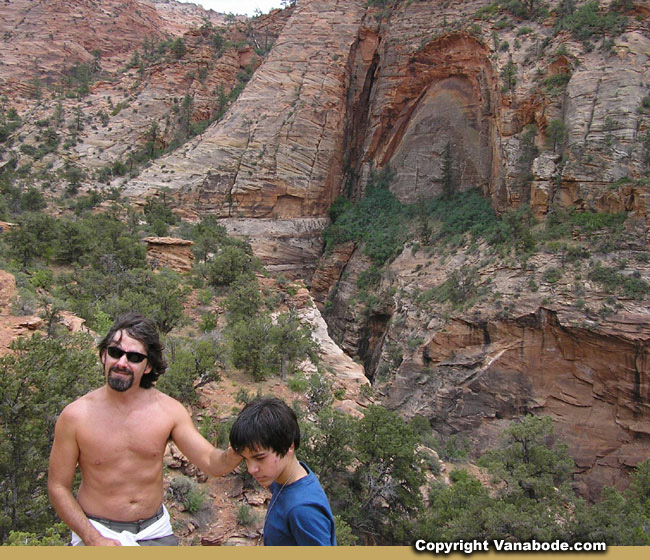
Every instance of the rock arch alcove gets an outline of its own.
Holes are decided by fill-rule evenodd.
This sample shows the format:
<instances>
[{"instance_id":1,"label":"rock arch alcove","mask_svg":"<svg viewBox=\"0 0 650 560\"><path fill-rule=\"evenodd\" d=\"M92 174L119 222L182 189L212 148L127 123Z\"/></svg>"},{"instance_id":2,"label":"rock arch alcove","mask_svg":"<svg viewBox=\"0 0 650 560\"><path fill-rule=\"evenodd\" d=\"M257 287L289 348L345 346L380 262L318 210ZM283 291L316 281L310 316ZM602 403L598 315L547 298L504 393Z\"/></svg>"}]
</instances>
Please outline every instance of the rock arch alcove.
<instances>
[{"instance_id":1,"label":"rock arch alcove","mask_svg":"<svg viewBox=\"0 0 650 560\"><path fill-rule=\"evenodd\" d=\"M403 202L415 202L418 198L434 196L442 192L444 166L446 157L451 165L453 189L463 191L476 186L488 194L495 174L494 133L495 79L487 48L471 36L464 34L452 34L432 40L412 55L398 77L396 86L388 95L393 99L385 108L369 144L365 160L369 167L383 167L389 164L394 173L391 189Z\"/></svg>"}]
</instances>

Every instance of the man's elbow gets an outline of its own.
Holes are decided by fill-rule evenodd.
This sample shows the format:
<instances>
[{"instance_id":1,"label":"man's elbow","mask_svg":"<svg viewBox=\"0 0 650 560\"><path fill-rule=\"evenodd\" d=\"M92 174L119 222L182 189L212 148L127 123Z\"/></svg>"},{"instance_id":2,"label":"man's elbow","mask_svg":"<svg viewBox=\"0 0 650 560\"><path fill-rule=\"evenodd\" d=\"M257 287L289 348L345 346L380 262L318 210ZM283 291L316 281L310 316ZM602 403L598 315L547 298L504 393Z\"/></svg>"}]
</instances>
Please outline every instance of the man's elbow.
<instances>
[{"instance_id":1,"label":"man's elbow","mask_svg":"<svg viewBox=\"0 0 650 560\"><path fill-rule=\"evenodd\" d=\"M71 489L60 483L52 480L48 480L47 488L49 500L56 511L58 506L64 498L65 496L73 494L72 493Z\"/></svg>"}]
</instances>

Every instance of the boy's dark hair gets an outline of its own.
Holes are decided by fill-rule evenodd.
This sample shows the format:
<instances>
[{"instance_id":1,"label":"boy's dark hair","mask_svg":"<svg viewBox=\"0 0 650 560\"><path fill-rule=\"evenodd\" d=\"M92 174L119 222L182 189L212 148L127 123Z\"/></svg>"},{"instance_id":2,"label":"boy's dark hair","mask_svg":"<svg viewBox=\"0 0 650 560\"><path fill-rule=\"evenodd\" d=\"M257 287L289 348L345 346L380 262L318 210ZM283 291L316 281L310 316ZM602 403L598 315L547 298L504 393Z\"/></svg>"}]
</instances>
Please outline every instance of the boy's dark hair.
<instances>
[{"instance_id":1,"label":"boy's dark hair","mask_svg":"<svg viewBox=\"0 0 650 560\"><path fill-rule=\"evenodd\" d=\"M151 365L151 371L147 374L142 376L140 383L140 387L145 388L151 388L155 382L167 369L167 364L162 355L163 347L160 341L159 334L153 321L137 313L129 312L118 317L104 338L99 342L98 347L100 357L114 339L115 335L120 331L124 331L131 337L141 342L145 346L146 350L148 363Z\"/></svg>"},{"instance_id":2,"label":"boy's dark hair","mask_svg":"<svg viewBox=\"0 0 650 560\"><path fill-rule=\"evenodd\" d=\"M272 450L282 458L287 453L292 443L296 451L300 444L300 430L295 412L281 399L272 397L254 399L240 412L231 429L229 438L231 447L240 454L244 449L255 450L263 448Z\"/></svg>"}]
</instances>

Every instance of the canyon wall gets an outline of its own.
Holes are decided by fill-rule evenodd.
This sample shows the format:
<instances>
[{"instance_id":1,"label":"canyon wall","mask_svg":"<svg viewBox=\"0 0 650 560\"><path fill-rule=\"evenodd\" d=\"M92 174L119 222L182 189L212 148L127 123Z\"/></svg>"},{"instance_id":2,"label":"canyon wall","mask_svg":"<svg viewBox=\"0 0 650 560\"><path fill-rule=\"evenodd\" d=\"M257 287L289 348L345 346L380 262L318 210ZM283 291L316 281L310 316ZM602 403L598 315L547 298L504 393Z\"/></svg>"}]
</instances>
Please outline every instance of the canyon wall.
<instances>
[{"instance_id":1,"label":"canyon wall","mask_svg":"<svg viewBox=\"0 0 650 560\"><path fill-rule=\"evenodd\" d=\"M648 113L640 108L648 90L650 43L646 6L636 2L627 27L610 50L587 49L567 33L554 33L551 21L525 23L529 32L519 35L519 27L495 31L494 22L474 16L486 2L399 3L390 14L367 19L358 45L366 47L356 61L349 99L352 127L348 139L347 195L360 197L372 171L390 165L394 175L389 189L407 204L443 193L445 158L451 159L452 182L457 190L480 188L500 213L527 204L539 220L555 207L607 212L629 212L627 247L617 255L593 255L611 264L630 259L629 273L650 279L650 271L635 258L647 250L648 191L643 137L650 129ZM372 305L359 304L358 278L373 265L360 247L346 245L324 256L312 279L312 291L324 310L334 340L362 362L382 400L408 417L418 413L428 418L438 435L466 437L479 449L498 445L498 433L513 419L528 413L551 414L561 437L568 442L579 472L576 485L584 495L595 499L604 485L625 486L628 469L648 456L648 299L618 298L618 314L593 313L613 298L592 282L585 282L587 266L570 271L576 281L545 282L545 270L566 268L555 255L538 255L531 262L490 265L481 249L476 257L465 247L443 257L409 247L384 271ZM467 309L418 305L418 295L441 284L463 266L476 267L482 285L497 295ZM558 121L566 128L561 147L549 141L550 131ZM503 72L510 63L517 76L507 88ZM528 134L532 134L536 154L526 161ZM566 88L548 87L558 75L566 80Z\"/></svg>"}]
</instances>

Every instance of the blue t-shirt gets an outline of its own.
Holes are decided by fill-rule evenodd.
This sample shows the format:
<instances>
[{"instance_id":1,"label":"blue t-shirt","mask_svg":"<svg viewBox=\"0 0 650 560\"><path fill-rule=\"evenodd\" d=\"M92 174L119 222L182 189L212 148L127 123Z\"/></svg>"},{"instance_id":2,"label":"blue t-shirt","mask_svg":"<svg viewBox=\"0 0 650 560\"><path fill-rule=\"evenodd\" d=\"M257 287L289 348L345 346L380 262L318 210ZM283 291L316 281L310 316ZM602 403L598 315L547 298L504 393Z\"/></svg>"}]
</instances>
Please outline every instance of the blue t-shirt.
<instances>
[{"instance_id":1,"label":"blue t-shirt","mask_svg":"<svg viewBox=\"0 0 650 560\"><path fill-rule=\"evenodd\" d=\"M264 546L336 546L335 523L329 502L316 476L303 462L300 463L307 472L307 476L282 488L278 483L273 482L270 487L272 494L264 526Z\"/></svg>"}]
</instances>

